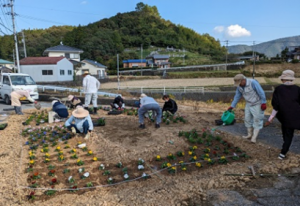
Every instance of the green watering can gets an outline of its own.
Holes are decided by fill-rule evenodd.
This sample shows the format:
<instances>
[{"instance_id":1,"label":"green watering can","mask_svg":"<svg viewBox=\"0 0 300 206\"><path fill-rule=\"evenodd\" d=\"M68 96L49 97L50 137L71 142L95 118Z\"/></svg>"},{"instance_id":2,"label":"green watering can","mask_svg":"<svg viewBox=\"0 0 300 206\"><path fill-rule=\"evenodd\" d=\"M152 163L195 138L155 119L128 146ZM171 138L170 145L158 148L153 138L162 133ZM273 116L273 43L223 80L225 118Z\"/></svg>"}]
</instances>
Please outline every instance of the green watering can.
<instances>
[{"instance_id":1,"label":"green watering can","mask_svg":"<svg viewBox=\"0 0 300 206\"><path fill-rule=\"evenodd\" d=\"M222 116L221 119L223 122L223 124L228 125L232 124L235 118L235 115L233 111L225 111Z\"/></svg>"}]
</instances>

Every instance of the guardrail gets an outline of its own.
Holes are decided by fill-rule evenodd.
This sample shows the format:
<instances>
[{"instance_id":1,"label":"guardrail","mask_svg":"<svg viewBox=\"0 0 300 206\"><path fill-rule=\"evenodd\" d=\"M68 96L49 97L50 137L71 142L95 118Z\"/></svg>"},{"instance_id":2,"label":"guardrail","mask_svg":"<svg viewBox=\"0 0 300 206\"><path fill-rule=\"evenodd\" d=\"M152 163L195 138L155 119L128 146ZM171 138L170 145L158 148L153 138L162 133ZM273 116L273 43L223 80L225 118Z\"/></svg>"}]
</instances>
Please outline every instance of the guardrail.
<instances>
[{"instance_id":1,"label":"guardrail","mask_svg":"<svg viewBox=\"0 0 300 206\"><path fill-rule=\"evenodd\" d=\"M74 92L78 92L81 97L83 93L84 94L83 90L78 88L74 88L60 87L56 86L42 85L37 85L38 89L40 89L44 92L48 90L48 91L52 91L57 92L57 91ZM98 94L99 95L112 97L116 97L118 94L106 92L99 92L101 91L97 92Z\"/></svg>"},{"instance_id":2,"label":"guardrail","mask_svg":"<svg viewBox=\"0 0 300 206\"><path fill-rule=\"evenodd\" d=\"M142 93L151 92L160 92L164 94L169 93L200 93L204 94L204 87L165 87L167 86L161 87L131 87L121 86L120 85L119 90L127 90L133 92L138 92Z\"/></svg>"}]
</instances>

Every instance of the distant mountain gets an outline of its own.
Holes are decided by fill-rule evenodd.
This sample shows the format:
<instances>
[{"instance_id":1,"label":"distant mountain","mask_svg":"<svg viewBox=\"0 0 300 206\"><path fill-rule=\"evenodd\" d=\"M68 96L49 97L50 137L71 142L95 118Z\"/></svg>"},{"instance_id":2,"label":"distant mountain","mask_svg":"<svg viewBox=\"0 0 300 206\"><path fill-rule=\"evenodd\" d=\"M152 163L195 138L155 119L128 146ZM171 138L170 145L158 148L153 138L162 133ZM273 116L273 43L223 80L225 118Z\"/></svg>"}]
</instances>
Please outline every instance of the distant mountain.
<instances>
[{"instance_id":1,"label":"distant mountain","mask_svg":"<svg viewBox=\"0 0 300 206\"><path fill-rule=\"evenodd\" d=\"M260 53L264 53L267 57L274 57L278 54L280 56L282 49L283 51L286 47L295 46L300 46L300 35L298 36L282 38L263 43L258 44L254 45L254 52L255 51L256 51ZM253 46L243 45L236 45L232 46L228 46L228 49L229 53L233 53L238 54L243 53L248 51L252 51L252 48Z\"/></svg>"}]
</instances>

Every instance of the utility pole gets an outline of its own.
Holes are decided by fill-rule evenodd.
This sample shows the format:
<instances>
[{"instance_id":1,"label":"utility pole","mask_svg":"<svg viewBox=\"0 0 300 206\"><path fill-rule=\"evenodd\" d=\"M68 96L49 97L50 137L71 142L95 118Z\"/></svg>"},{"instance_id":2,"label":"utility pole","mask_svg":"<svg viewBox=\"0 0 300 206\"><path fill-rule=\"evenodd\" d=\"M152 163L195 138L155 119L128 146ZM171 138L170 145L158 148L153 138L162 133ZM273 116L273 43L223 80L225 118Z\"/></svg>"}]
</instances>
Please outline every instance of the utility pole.
<instances>
[{"instance_id":1,"label":"utility pole","mask_svg":"<svg viewBox=\"0 0 300 206\"><path fill-rule=\"evenodd\" d=\"M142 49L143 51L142 45L144 44L141 44L141 77L143 75L142 70Z\"/></svg>"},{"instance_id":2,"label":"utility pole","mask_svg":"<svg viewBox=\"0 0 300 206\"><path fill-rule=\"evenodd\" d=\"M185 65L185 49L183 47L183 54L184 52L183 57L183 65Z\"/></svg>"},{"instance_id":3,"label":"utility pole","mask_svg":"<svg viewBox=\"0 0 300 206\"><path fill-rule=\"evenodd\" d=\"M13 0L10 0L10 4L3 5L3 7L11 7L11 14L12 18L13 30L14 38L16 53L16 57L17 65L18 73L21 73L20 69L19 58L18 44L16 31L15 26L15 14L13 8Z\"/></svg>"},{"instance_id":4,"label":"utility pole","mask_svg":"<svg viewBox=\"0 0 300 206\"><path fill-rule=\"evenodd\" d=\"M24 56L26 59L27 55L26 48L25 38L24 31L22 31L22 40L24 51Z\"/></svg>"},{"instance_id":5,"label":"utility pole","mask_svg":"<svg viewBox=\"0 0 300 206\"><path fill-rule=\"evenodd\" d=\"M254 80L255 76L255 65L256 55L254 51L255 41L253 41L253 74L252 75Z\"/></svg>"},{"instance_id":6,"label":"utility pole","mask_svg":"<svg viewBox=\"0 0 300 206\"><path fill-rule=\"evenodd\" d=\"M226 65L225 69L227 72L227 62L228 48L228 40L224 41L226 42Z\"/></svg>"},{"instance_id":7,"label":"utility pole","mask_svg":"<svg viewBox=\"0 0 300 206\"><path fill-rule=\"evenodd\" d=\"M117 54L117 72L118 86L118 91L120 88L120 84L119 71L119 54Z\"/></svg>"},{"instance_id":8,"label":"utility pole","mask_svg":"<svg viewBox=\"0 0 300 206\"><path fill-rule=\"evenodd\" d=\"M13 60L15 63L15 50L13 48ZM16 73L15 64L14 66L14 73Z\"/></svg>"}]
</instances>

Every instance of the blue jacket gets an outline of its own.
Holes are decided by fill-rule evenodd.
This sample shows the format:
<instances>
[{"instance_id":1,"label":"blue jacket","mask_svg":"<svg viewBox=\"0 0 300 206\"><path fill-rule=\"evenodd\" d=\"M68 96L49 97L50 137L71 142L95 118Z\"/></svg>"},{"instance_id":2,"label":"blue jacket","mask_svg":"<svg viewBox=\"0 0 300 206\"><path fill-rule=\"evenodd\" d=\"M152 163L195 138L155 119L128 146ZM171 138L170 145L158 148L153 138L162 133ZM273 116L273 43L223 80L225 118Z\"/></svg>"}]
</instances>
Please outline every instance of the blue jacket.
<instances>
[{"instance_id":1,"label":"blue jacket","mask_svg":"<svg viewBox=\"0 0 300 206\"><path fill-rule=\"evenodd\" d=\"M68 115L68 110L66 106L60 102L56 102L56 104L55 102L52 108L52 110L58 114L61 118L67 118L69 114Z\"/></svg>"}]
</instances>

